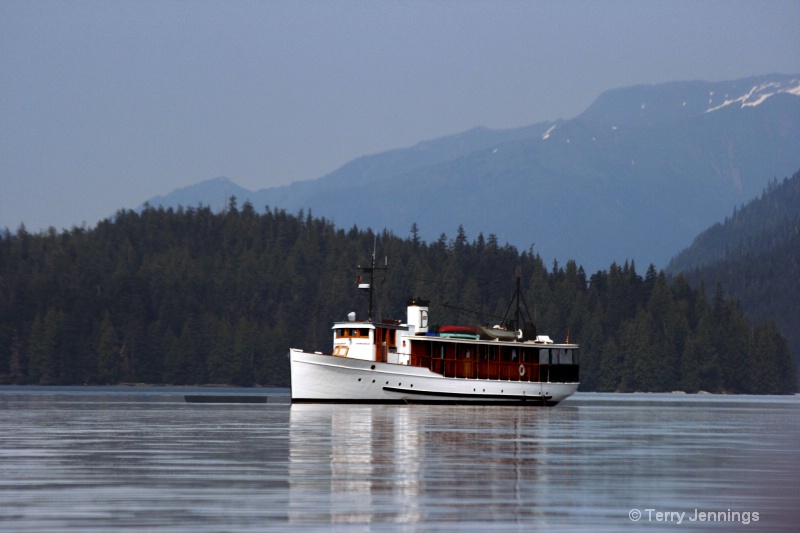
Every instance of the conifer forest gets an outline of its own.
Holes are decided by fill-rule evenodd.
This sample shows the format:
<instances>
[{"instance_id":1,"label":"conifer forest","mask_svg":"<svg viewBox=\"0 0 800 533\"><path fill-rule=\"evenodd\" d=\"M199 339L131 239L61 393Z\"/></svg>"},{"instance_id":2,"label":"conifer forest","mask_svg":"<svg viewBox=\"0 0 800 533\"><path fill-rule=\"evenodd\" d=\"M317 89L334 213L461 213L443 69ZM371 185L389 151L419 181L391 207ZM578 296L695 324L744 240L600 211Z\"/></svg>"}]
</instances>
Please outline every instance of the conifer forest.
<instances>
[{"instance_id":1,"label":"conifer forest","mask_svg":"<svg viewBox=\"0 0 800 533\"><path fill-rule=\"evenodd\" d=\"M367 295L356 288L357 265L368 266L374 250L381 266L388 257L388 269L376 273L374 317L405 319L406 302L414 296L429 300L432 324L493 324L506 313L519 273L527 310L538 331L560 342L568 337L581 345L581 387L583 391L667 391L784 394L796 391L795 372L787 342L772 321L751 324L738 306L719 288L692 288L682 276L671 278L651 266L640 273L632 260L588 275L575 261L546 265L535 251L500 244L493 235L468 238L460 227L453 239L443 234L436 242L421 241L415 224L406 238L354 227L346 231L302 211L294 216L276 208L259 215L249 203L239 207L233 197L227 209L218 214L207 208L124 210L94 227L30 234L23 228L0 235L0 384L215 384L289 386L289 347L330 352L332 339L331 323L355 310L358 319L366 318Z\"/></svg>"}]
</instances>

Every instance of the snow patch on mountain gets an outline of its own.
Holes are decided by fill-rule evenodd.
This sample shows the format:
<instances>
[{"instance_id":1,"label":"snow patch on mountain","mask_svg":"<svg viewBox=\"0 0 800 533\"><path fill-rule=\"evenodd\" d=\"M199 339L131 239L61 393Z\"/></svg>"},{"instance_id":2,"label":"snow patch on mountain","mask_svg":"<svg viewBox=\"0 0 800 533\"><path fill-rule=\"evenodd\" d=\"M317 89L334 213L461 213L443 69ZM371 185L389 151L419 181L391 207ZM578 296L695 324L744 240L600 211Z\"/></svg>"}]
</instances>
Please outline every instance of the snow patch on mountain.
<instances>
[{"instance_id":1,"label":"snow patch on mountain","mask_svg":"<svg viewBox=\"0 0 800 533\"><path fill-rule=\"evenodd\" d=\"M785 85L780 82L769 82L754 86L745 94L736 98L726 99L721 104L709 108L704 112L709 113L740 102L740 108L750 107L754 107L759 105L775 94L784 93L800 96L800 79L793 79ZM713 99L709 99L709 104L713 103ZM713 91L709 94L713 97Z\"/></svg>"}]
</instances>

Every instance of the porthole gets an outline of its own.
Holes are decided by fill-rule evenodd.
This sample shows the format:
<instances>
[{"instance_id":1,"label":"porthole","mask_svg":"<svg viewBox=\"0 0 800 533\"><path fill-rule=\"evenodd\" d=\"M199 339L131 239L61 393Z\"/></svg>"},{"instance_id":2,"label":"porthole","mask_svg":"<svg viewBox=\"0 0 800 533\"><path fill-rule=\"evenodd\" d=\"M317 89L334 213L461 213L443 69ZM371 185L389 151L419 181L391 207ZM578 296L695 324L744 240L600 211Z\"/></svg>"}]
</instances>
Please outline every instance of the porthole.
<instances>
[{"instance_id":1,"label":"porthole","mask_svg":"<svg viewBox=\"0 0 800 533\"><path fill-rule=\"evenodd\" d=\"M371 365L371 370L375 370L375 365Z\"/></svg>"}]
</instances>

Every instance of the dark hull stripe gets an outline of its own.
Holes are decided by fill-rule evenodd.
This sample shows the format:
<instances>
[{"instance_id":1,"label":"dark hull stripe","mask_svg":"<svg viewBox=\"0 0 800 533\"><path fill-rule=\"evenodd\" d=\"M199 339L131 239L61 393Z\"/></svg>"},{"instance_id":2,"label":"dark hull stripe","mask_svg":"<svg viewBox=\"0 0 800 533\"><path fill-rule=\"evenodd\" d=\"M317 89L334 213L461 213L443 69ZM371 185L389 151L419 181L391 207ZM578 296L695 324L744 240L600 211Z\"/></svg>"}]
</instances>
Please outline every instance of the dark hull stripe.
<instances>
[{"instance_id":1,"label":"dark hull stripe","mask_svg":"<svg viewBox=\"0 0 800 533\"><path fill-rule=\"evenodd\" d=\"M527 401L511 400L483 400L479 399L473 400L453 398L451 399L422 399L413 397L404 399L359 400L345 399L326 399L294 398L291 403L302 404L415 404L438 405L477 405L486 406L490 405L497 406L528 406L532 407L541 406L554 406L559 403L548 400L542 401L541 397L527 397Z\"/></svg>"}]
</instances>

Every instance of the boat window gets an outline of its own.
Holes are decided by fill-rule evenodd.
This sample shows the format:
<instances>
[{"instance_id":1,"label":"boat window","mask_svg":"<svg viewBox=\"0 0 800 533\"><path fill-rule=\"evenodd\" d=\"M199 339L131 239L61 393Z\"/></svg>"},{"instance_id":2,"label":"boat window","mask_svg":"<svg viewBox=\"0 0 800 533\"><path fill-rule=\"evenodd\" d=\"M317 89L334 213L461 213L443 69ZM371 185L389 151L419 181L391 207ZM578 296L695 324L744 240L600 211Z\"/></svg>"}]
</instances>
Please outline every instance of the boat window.
<instances>
[{"instance_id":1,"label":"boat window","mask_svg":"<svg viewBox=\"0 0 800 533\"><path fill-rule=\"evenodd\" d=\"M484 345L479 345L477 348L478 353L477 357L484 361L489 360L489 347L488 347Z\"/></svg>"},{"instance_id":2,"label":"boat window","mask_svg":"<svg viewBox=\"0 0 800 533\"><path fill-rule=\"evenodd\" d=\"M557 349L553 348L553 362L555 364L557 360L559 365L578 365L578 350L571 350L568 348L561 348Z\"/></svg>"},{"instance_id":3,"label":"boat window","mask_svg":"<svg viewBox=\"0 0 800 533\"><path fill-rule=\"evenodd\" d=\"M456 346L456 359L464 359L471 358L471 348L468 346Z\"/></svg>"},{"instance_id":4,"label":"boat window","mask_svg":"<svg viewBox=\"0 0 800 533\"><path fill-rule=\"evenodd\" d=\"M369 328L338 328L334 331L337 338L369 338Z\"/></svg>"},{"instance_id":5,"label":"boat window","mask_svg":"<svg viewBox=\"0 0 800 533\"><path fill-rule=\"evenodd\" d=\"M545 348L544 348L539 350L539 364L549 364L550 360L549 362L550 350Z\"/></svg>"},{"instance_id":6,"label":"boat window","mask_svg":"<svg viewBox=\"0 0 800 533\"><path fill-rule=\"evenodd\" d=\"M500 360L504 362L512 362L516 361L517 357L517 353L516 349L507 347L508 346L504 346L500 348Z\"/></svg>"},{"instance_id":7,"label":"boat window","mask_svg":"<svg viewBox=\"0 0 800 533\"><path fill-rule=\"evenodd\" d=\"M531 349L527 348L524 348L521 350L522 354L522 362L528 363L530 362L534 362L535 360L535 355L537 354L531 352Z\"/></svg>"},{"instance_id":8,"label":"boat window","mask_svg":"<svg viewBox=\"0 0 800 533\"><path fill-rule=\"evenodd\" d=\"M564 364L577 365L578 363L578 350L568 349L563 349L564 355L561 357L560 364Z\"/></svg>"}]
</instances>

